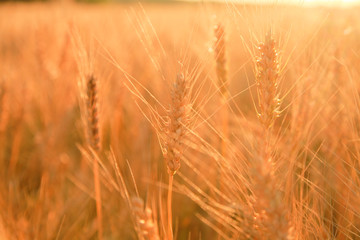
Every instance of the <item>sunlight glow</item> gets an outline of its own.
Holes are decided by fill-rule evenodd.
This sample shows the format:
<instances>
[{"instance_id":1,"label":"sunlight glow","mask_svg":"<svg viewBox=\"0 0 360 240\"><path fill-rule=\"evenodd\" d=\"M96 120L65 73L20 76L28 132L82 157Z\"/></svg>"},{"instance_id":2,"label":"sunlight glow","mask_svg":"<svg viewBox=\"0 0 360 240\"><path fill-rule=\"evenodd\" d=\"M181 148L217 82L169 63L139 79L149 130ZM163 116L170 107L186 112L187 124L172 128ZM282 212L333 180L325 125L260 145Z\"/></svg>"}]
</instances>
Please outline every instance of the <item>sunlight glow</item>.
<instances>
[{"instance_id":1,"label":"sunlight glow","mask_svg":"<svg viewBox=\"0 0 360 240\"><path fill-rule=\"evenodd\" d=\"M345 7L357 5L360 5L360 0L219 0L222 1L230 1L247 3L262 4L271 4L275 3L282 4L297 4L301 5L320 6L338 6Z\"/></svg>"},{"instance_id":2,"label":"sunlight glow","mask_svg":"<svg viewBox=\"0 0 360 240\"><path fill-rule=\"evenodd\" d=\"M305 3L313 3L330 4L350 4L359 3L360 1L358 0L304 0Z\"/></svg>"}]
</instances>

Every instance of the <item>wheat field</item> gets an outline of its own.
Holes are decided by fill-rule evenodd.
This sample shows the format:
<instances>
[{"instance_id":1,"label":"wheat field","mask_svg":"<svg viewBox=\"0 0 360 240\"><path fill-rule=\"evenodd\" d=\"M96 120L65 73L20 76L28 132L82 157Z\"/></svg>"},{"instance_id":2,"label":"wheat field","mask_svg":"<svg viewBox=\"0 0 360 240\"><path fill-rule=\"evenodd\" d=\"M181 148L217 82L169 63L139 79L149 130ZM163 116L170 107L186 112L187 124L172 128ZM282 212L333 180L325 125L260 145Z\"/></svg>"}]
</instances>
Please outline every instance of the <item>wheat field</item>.
<instances>
[{"instance_id":1,"label":"wheat field","mask_svg":"<svg viewBox=\"0 0 360 240\"><path fill-rule=\"evenodd\" d=\"M0 11L0 239L100 239L181 240L204 239L360 239L360 28L359 7L309 6L274 3L266 5L200 2L99 4L83 4L67 2L44 3L1 3Z\"/></svg>"}]
</instances>

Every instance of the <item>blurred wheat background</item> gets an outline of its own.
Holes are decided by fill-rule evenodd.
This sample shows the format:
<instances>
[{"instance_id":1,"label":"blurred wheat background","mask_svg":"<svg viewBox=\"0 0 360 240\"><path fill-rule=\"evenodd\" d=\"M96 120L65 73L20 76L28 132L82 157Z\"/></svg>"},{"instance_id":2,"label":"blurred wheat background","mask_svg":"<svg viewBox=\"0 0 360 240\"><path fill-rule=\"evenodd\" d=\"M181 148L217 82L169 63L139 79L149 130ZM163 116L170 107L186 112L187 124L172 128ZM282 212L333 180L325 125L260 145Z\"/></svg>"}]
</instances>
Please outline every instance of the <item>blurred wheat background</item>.
<instances>
[{"instance_id":1,"label":"blurred wheat background","mask_svg":"<svg viewBox=\"0 0 360 240\"><path fill-rule=\"evenodd\" d=\"M279 239L360 239L360 28L359 7L313 6L279 4L191 3L164 3L84 4L65 2L45 3L1 3L0 11L0 239Z\"/></svg>"}]
</instances>

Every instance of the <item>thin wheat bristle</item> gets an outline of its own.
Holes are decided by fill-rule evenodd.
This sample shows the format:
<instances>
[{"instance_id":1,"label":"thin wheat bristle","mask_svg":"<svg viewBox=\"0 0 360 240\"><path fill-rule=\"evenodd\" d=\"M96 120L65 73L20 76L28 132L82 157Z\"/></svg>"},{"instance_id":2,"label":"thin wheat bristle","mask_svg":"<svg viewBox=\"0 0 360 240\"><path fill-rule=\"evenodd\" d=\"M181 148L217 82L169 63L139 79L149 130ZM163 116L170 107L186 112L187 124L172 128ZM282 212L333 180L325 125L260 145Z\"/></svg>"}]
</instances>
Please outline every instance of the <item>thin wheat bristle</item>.
<instances>
[{"instance_id":1,"label":"thin wheat bristle","mask_svg":"<svg viewBox=\"0 0 360 240\"><path fill-rule=\"evenodd\" d=\"M99 133L98 118L97 97L97 85L96 78L92 75L91 74L88 78L87 88L88 100L88 116L89 132L89 136L90 146L94 148L94 150L99 151L100 149L100 138Z\"/></svg>"},{"instance_id":2,"label":"thin wheat bristle","mask_svg":"<svg viewBox=\"0 0 360 240\"><path fill-rule=\"evenodd\" d=\"M173 176L180 167L180 159L182 155L183 151L182 141L187 132L187 127L189 123L189 113L190 109L189 98L189 90L186 79L183 73L179 73L177 77L172 90L171 97L172 103L169 116L168 130L167 135L167 139L165 145L165 151L164 155L167 165L169 174Z\"/></svg>"},{"instance_id":3,"label":"thin wheat bristle","mask_svg":"<svg viewBox=\"0 0 360 240\"><path fill-rule=\"evenodd\" d=\"M218 81L218 86L222 95L226 98L228 95L228 80L227 76L226 59L225 37L225 31L223 25L219 24L216 24L214 28L215 40L214 49L215 53L216 65L216 70Z\"/></svg>"}]
</instances>

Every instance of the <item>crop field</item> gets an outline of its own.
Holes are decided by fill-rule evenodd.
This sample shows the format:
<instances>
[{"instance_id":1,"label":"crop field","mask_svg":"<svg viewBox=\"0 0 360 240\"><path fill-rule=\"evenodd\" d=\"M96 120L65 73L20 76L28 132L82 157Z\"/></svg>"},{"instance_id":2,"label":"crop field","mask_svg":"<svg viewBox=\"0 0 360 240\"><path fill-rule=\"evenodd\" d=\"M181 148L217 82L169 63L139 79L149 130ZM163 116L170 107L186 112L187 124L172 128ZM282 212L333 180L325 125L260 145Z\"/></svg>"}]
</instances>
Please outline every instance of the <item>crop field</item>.
<instances>
[{"instance_id":1,"label":"crop field","mask_svg":"<svg viewBox=\"0 0 360 240\"><path fill-rule=\"evenodd\" d=\"M267 5L229 2L185 2L105 3L87 4L62 1L42 3L0 3L0 240L90 239L109 240L115 239L164 240L243 240L360 239L360 6L319 6L272 3Z\"/></svg>"}]
</instances>

